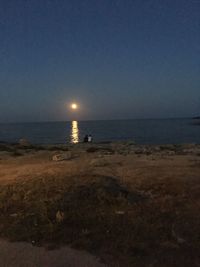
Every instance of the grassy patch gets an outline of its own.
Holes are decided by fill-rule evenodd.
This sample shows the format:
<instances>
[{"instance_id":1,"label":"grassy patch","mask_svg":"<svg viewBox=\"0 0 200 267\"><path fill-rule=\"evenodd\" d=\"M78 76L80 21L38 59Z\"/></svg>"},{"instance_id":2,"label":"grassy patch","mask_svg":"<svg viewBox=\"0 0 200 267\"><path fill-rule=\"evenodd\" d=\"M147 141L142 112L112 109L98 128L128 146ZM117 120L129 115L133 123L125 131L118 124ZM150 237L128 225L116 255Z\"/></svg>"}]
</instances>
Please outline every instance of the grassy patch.
<instances>
[{"instance_id":1,"label":"grassy patch","mask_svg":"<svg viewBox=\"0 0 200 267\"><path fill-rule=\"evenodd\" d=\"M128 266L165 266L197 266L200 244L199 236L200 224L200 217L198 211L199 195L198 189L200 185L197 180L184 183L180 181L144 181L129 188L124 185L117 179L113 177L86 174L81 176L71 177L39 177L27 180L22 179L7 185L0 186L0 230L1 236L14 240L33 242L37 245L47 243L57 246L64 244L69 244L73 247L87 250L98 255L105 260L112 259L113 265Z\"/></svg>"}]
</instances>

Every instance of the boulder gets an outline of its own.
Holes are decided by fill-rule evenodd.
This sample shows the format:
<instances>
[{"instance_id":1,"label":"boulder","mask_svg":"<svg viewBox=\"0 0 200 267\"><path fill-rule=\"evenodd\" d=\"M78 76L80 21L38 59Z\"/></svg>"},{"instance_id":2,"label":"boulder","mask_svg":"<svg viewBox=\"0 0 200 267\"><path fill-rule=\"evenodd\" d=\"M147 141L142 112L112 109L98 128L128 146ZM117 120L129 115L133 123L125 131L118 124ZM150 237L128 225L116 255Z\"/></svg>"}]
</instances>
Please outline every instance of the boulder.
<instances>
[{"instance_id":1,"label":"boulder","mask_svg":"<svg viewBox=\"0 0 200 267\"><path fill-rule=\"evenodd\" d=\"M57 154L53 156L52 160L54 161L58 161L69 160L72 158L71 152L69 151L66 152L61 154Z\"/></svg>"}]
</instances>

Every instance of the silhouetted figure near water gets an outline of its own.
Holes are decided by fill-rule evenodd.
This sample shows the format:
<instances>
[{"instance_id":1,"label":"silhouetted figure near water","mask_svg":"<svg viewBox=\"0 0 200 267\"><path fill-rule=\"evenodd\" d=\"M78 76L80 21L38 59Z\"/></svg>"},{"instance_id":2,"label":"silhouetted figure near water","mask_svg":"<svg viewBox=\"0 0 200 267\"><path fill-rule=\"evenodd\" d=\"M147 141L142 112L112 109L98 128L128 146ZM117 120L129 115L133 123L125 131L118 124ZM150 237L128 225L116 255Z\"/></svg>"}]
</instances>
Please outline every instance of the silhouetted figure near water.
<instances>
[{"instance_id":1,"label":"silhouetted figure near water","mask_svg":"<svg viewBox=\"0 0 200 267\"><path fill-rule=\"evenodd\" d=\"M92 142L92 136L90 135L88 135L88 142Z\"/></svg>"},{"instance_id":2,"label":"silhouetted figure near water","mask_svg":"<svg viewBox=\"0 0 200 267\"><path fill-rule=\"evenodd\" d=\"M85 135L83 142L86 143L88 142L88 135Z\"/></svg>"}]
</instances>

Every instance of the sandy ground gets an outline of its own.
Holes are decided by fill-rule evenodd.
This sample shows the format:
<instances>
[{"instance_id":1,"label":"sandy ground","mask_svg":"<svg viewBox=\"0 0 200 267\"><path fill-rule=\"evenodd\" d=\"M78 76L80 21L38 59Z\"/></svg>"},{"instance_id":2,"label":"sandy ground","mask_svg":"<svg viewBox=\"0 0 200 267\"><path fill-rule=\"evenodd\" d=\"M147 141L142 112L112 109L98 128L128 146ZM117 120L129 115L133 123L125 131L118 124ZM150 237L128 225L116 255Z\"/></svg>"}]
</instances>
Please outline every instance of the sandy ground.
<instances>
[{"instance_id":1,"label":"sandy ground","mask_svg":"<svg viewBox=\"0 0 200 267\"><path fill-rule=\"evenodd\" d=\"M11 157L5 153L1 153L0 158L0 183L8 183L19 178L27 179L33 177L44 175L51 175L55 176L62 175L73 175L90 172L93 173L106 173L106 175L116 175L127 181L135 179L147 177L151 178L160 176L163 177L185 177L199 177L199 171L200 157L189 153L185 155L176 155L167 153L147 155L144 154L140 155L134 154L122 155L118 154L110 155L98 153L86 154L81 152L78 156L76 155L80 152L74 151L75 157L71 160L65 160L56 162L52 160L53 155L58 154L62 154L66 153L57 151L53 152L46 151L29 153L19 157Z\"/></svg>"},{"instance_id":2,"label":"sandy ground","mask_svg":"<svg viewBox=\"0 0 200 267\"><path fill-rule=\"evenodd\" d=\"M70 146L68 151L62 151L58 148L47 150L37 150L17 147L17 153L2 150L0 153L0 185L1 187L10 185L29 182L29 180L46 179L50 177L54 179L65 177L65 181L69 182L70 186L77 183L85 186L89 180L88 176L96 177L113 177L121 184L131 191L138 192L149 198L149 204L139 204L139 209L136 203L120 204L119 209L114 211L117 214L124 214L123 207L128 219L120 220L121 228L116 231L121 236L124 229L134 222L134 214L143 213L142 209L146 209L145 214L151 213L151 209L157 208L162 216L167 216L172 217L171 227L169 240L161 240L162 252L158 256L159 260L154 259L150 256L138 256L134 258L133 265L127 259L134 252L124 251L115 262L117 251L124 248L99 248L94 252L110 266L160 266L162 261L162 266L200 266L200 262L197 256L198 252L198 240L194 238L189 230L193 226L195 231L200 230L200 217L195 215L200 207L200 145L166 146L135 146L132 144L121 144L95 145L90 146ZM11 243L1 240L0 245L0 261L5 267L37 266L41 267L74 266L80 267L103 266L94 258L88 254L65 247L58 250L48 251L41 247L37 248L25 243ZM180 226L185 219L188 224L188 229L183 230L176 227L176 221L174 224L173 216L177 216L177 220L181 221ZM66 155L70 157L66 160L60 161L52 161L53 155ZM137 236L137 245L140 250L145 250L144 237L140 240ZM187 262L180 256L183 251L188 251L190 260ZM168 251L173 255L167 264L166 258ZM183 203L184 211L180 207L180 213L177 203ZM126 223L132 215L132 220L126 227ZM82 245L82 249L88 250L88 245ZM116 226L113 217L110 223ZM182 243L188 244L188 247L183 247ZM190 254L190 249L197 252ZM156 231L155 235L164 229ZM133 241L129 240L129 247ZM5 233L0 233L3 238ZM113 247L113 243L108 246ZM178 256L176 261L176 252ZM145 257L148 259L143 261Z\"/></svg>"}]
</instances>

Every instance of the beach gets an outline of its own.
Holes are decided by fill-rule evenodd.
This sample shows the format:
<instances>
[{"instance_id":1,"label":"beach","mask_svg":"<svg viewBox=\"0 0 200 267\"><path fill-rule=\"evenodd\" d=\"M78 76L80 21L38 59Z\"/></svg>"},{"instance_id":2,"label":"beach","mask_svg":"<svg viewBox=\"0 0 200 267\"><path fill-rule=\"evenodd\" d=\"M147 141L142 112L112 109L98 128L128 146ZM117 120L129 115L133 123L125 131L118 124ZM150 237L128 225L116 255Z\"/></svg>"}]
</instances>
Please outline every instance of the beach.
<instances>
[{"instance_id":1,"label":"beach","mask_svg":"<svg viewBox=\"0 0 200 267\"><path fill-rule=\"evenodd\" d=\"M0 143L0 239L12 242L25 242L34 247L41 247L48 251L61 250L66 246L79 251L84 251L94 256L93 266L143 266L159 267L184 266L200 266L200 241L199 237L200 227L200 144L191 144L139 145L132 142L106 142L102 143L57 145L41 145ZM0 260L10 256L8 250L4 250L0 255ZM23 256L17 266L23 266ZM76 266L88 266L84 263Z\"/></svg>"}]
</instances>

